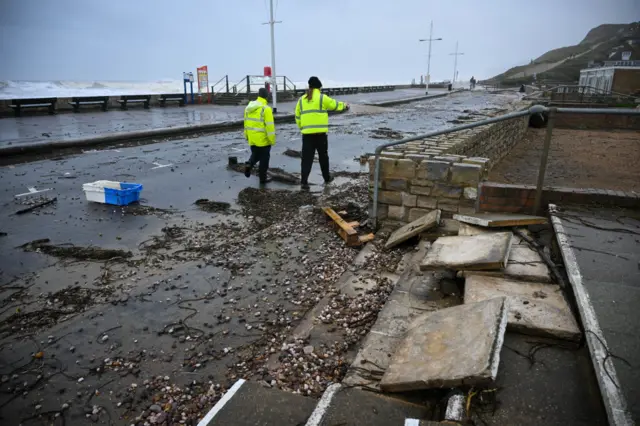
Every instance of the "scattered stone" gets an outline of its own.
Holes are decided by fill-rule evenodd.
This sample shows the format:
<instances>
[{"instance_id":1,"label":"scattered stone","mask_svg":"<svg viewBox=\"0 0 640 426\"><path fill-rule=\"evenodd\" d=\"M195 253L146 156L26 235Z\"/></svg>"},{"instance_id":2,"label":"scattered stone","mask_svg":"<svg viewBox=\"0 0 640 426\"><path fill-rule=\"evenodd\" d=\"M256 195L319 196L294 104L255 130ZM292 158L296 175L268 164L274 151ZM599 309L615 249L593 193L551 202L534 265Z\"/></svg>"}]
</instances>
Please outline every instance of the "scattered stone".
<instances>
[{"instance_id":1,"label":"scattered stone","mask_svg":"<svg viewBox=\"0 0 640 426\"><path fill-rule=\"evenodd\" d=\"M149 410L155 413L158 413L162 411L162 409L159 405L155 404L154 404L149 407Z\"/></svg>"},{"instance_id":2,"label":"scattered stone","mask_svg":"<svg viewBox=\"0 0 640 426\"><path fill-rule=\"evenodd\" d=\"M420 316L409 326L409 330L393 356L391 362L380 383L381 390L394 392L465 385L484 385L496 379L499 357L507 324L508 306L506 298L495 298L486 301L447 308Z\"/></svg>"},{"instance_id":3,"label":"scattered stone","mask_svg":"<svg viewBox=\"0 0 640 426\"><path fill-rule=\"evenodd\" d=\"M312 345L308 345L303 348L303 352L308 355L313 353L314 351L314 347Z\"/></svg>"},{"instance_id":4,"label":"scattered stone","mask_svg":"<svg viewBox=\"0 0 640 426\"><path fill-rule=\"evenodd\" d=\"M109 338L109 336L107 335L103 335L105 336L102 336L101 340L102 342L106 342Z\"/></svg>"}]
</instances>

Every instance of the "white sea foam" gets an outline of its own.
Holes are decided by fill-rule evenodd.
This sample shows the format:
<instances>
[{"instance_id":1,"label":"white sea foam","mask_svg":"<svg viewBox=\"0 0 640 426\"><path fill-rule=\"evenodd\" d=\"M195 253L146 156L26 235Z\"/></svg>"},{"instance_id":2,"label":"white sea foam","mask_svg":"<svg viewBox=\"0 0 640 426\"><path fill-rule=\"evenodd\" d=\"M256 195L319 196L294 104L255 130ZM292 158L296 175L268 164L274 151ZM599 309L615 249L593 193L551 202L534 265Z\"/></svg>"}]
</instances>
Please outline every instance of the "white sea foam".
<instances>
[{"instance_id":1,"label":"white sea foam","mask_svg":"<svg viewBox=\"0 0 640 426\"><path fill-rule=\"evenodd\" d=\"M183 93L183 80L168 79L150 82L116 81L18 81L14 80L0 81L0 99L6 99L46 97L103 96L112 96L142 94ZM344 81L322 80L324 88L375 86L386 85L409 84L405 81ZM307 80L294 82L297 88L307 88ZM230 86L242 80L229 78ZM197 91L197 83L194 83L194 91ZM217 88L222 88L221 84Z\"/></svg>"}]
</instances>

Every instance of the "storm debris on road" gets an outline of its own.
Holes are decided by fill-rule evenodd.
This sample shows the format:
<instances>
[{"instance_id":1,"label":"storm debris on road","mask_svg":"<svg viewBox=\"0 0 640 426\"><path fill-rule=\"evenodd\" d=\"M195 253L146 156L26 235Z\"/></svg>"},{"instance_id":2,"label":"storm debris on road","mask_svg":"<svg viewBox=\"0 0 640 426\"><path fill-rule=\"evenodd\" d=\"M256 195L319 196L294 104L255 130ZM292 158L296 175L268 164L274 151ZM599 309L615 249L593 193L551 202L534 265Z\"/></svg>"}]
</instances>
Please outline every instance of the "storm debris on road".
<instances>
[{"instance_id":1,"label":"storm debris on road","mask_svg":"<svg viewBox=\"0 0 640 426\"><path fill-rule=\"evenodd\" d=\"M118 249L106 249L95 247L87 247L68 245L57 245L49 244L50 240L47 238L31 241L18 247L27 251L31 251L50 255L63 258L72 258L80 260L108 260L116 258L129 258L133 256L132 252Z\"/></svg>"},{"instance_id":2,"label":"storm debris on road","mask_svg":"<svg viewBox=\"0 0 640 426\"><path fill-rule=\"evenodd\" d=\"M209 212L224 213L228 213L231 207L230 203L224 202L215 201L206 199L197 199L194 204L203 210Z\"/></svg>"},{"instance_id":3,"label":"storm debris on road","mask_svg":"<svg viewBox=\"0 0 640 426\"><path fill-rule=\"evenodd\" d=\"M287 172L280 168L269 168L267 174L275 181L291 184L300 184L300 178L295 174ZM226 166L231 170L245 174L246 163L231 163ZM253 176L258 176L258 168L254 167L251 172Z\"/></svg>"},{"instance_id":4,"label":"storm debris on road","mask_svg":"<svg viewBox=\"0 0 640 426\"><path fill-rule=\"evenodd\" d=\"M57 200L57 198L53 198L51 199L47 199L43 201L37 203L26 208L17 211L13 214L19 215L28 213L42 207L55 203Z\"/></svg>"},{"instance_id":5,"label":"storm debris on road","mask_svg":"<svg viewBox=\"0 0 640 426\"><path fill-rule=\"evenodd\" d=\"M283 154L284 155L295 158L301 158L301 152L297 150L289 149L288 149L284 151Z\"/></svg>"}]
</instances>

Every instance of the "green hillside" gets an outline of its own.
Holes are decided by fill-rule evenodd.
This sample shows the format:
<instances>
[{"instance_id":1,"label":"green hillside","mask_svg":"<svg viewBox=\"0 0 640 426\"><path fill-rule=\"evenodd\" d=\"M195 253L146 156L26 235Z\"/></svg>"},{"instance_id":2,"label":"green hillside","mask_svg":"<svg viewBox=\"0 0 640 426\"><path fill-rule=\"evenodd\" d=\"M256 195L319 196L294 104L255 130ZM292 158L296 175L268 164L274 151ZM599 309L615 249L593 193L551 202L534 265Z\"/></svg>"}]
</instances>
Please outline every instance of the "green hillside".
<instances>
[{"instance_id":1,"label":"green hillside","mask_svg":"<svg viewBox=\"0 0 640 426\"><path fill-rule=\"evenodd\" d=\"M497 75L486 81L494 83L501 83L518 84L531 82L534 72L538 79L543 79L557 81L577 81L579 77L579 71L587 67L590 61L604 61L608 59L610 53L625 44L628 38L640 38L640 21L628 24L604 24L590 30L582 41L576 45L557 48L549 51L535 59L529 64L513 67L501 74ZM635 51L638 45L628 47Z\"/></svg>"}]
</instances>

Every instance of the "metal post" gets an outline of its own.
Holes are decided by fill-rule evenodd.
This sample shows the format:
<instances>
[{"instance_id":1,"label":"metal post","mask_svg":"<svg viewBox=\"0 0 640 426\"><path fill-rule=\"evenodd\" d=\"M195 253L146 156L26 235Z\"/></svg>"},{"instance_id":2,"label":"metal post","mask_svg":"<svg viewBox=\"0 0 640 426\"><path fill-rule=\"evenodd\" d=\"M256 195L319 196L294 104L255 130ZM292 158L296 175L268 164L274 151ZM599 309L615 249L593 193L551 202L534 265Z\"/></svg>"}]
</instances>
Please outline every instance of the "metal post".
<instances>
[{"instance_id":1,"label":"metal post","mask_svg":"<svg viewBox=\"0 0 640 426\"><path fill-rule=\"evenodd\" d=\"M427 94L428 95L430 79L430 61L432 49L433 29L433 21L431 21L430 24L429 44L428 55L428 66L426 80L425 94Z\"/></svg>"},{"instance_id":2,"label":"metal post","mask_svg":"<svg viewBox=\"0 0 640 426\"><path fill-rule=\"evenodd\" d=\"M457 71L457 66L458 48L458 41L456 41L456 47L454 57L454 70L452 84L452 89L455 84L456 75Z\"/></svg>"},{"instance_id":3,"label":"metal post","mask_svg":"<svg viewBox=\"0 0 640 426\"><path fill-rule=\"evenodd\" d=\"M420 39L419 41L421 42L428 41L429 45L428 52L428 64L427 75L425 79L425 94L428 94L429 85L430 81L430 61L432 49L432 41L440 41L443 39L441 38L433 38L433 21L431 21L430 26L430 34L428 39ZM421 82L422 80L422 75L421 77Z\"/></svg>"},{"instance_id":4,"label":"metal post","mask_svg":"<svg viewBox=\"0 0 640 426\"><path fill-rule=\"evenodd\" d=\"M556 108L548 108L549 113L547 125L540 165L537 182L533 212L535 216L540 210L542 199L542 194L550 146L555 118Z\"/></svg>"},{"instance_id":5,"label":"metal post","mask_svg":"<svg viewBox=\"0 0 640 426\"><path fill-rule=\"evenodd\" d=\"M270 0L270 24L271 46L271 61L272 65L273 87L273 113L277 113L277 78L275 56L275 46L274 25L275 23L273 13L273 0Z\"/></svg>"},{"instance_id":6,"label":"metal post","mask_svg":"<svg viewBox=\"0 0 640 426\"><path fill-rule=\"evenodd\" d=\"M228 75L225 76L226 84L226 93L229 93L229 80Z\"/></svg>"},{"instance_id":7,"label":"metal post","mask_svg":"<svg viewBox=\"0 0 640 426\"><path fill-rule=\"evenodd\" d=\"M465 54L463 53L459 53L458 50L458 41L456 41L456 48L454 53L453 53L449 55L454 55L454 69L452 83L452 88L453 90L454 86L456 80L457 74L457 60L458 56Z\"/></svg>"},{"instance_id":8,"label":"metal post","mask_svg":"<svg viewBox=\"0 0 640 426\"><path fill-rule=\"evenodd\" d=\"M246 89L248 95L250 92L250 77L248 74L246 77Z\"/></svg>"}]
</instances>

